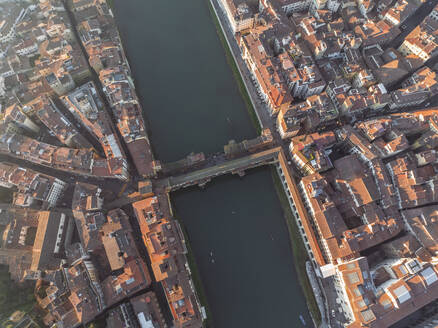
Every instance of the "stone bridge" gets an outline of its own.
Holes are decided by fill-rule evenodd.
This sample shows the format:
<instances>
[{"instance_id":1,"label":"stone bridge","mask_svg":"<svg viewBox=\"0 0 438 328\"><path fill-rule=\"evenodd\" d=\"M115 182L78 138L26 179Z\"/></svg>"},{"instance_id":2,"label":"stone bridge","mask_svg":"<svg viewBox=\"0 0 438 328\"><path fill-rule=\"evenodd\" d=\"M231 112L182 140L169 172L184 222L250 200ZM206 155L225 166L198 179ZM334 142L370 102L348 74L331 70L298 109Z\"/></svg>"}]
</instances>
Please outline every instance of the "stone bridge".
<instances>
[{"instance_id":1,"label":"stone bridge","mask_svg":"<svg viewBox=\"0 0 438 328\"><path fill-rule=\"evenodd\" d=\"M280 147L275 147L270 149L258 152L244 157L228 160L216 165L177 176L173 177L173 176L163 179L157 181L157 187L162 187L168 192L195 185L203 186L215 177L227 174L237 174L243 177L245 170L264 165L272 164L278 162L278 156L281 149Z\"/></svg>"},{"instance_id":2,"label":"stone bridge","mask_svg":"<svg viewBox=\"0 0 438 328\"><path fill-rule=\"evenodd\" d=\"M272 148L234 159L221 160L215 165L213 165L175 176L152 180L153 190L156 194L158 193L169 192L195 185L203 186L210 181L212 178L227 174L236 174L243 176L246 170L265 165L273 164L278 162L279 153L281 152L281 146ZM124 197L119 198L114 201L104 205L104 209L107 210L124 206L148 197L150 195L142 195L139 191Z\"/></svg>"}]
</instances>

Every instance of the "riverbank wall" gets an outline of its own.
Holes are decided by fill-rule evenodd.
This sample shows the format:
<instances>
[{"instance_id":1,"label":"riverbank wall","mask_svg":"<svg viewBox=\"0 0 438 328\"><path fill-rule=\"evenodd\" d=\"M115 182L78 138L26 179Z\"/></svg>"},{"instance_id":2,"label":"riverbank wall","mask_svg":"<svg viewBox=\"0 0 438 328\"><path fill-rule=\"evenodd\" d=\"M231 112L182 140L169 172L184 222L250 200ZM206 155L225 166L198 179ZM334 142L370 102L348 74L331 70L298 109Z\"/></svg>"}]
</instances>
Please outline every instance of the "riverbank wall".
<instances>
[{"instance_id":1,"label":"riverbank wall","mask_svg":"<svg viewBox=\"0 0 438 328\"><path fill-rule=\"evenodd\" d=\"M265 129L265 125L259 113L256 109L257 104L254 101L250 94L248 83L243 77L245 75L242 70L238 64L238 59L235 54L231 43L227 35L226 30L220 16L218 12L218 4L213 0L209 0L208 5L216 26L219 37L225 49L224 49L228 60L234 75L237 81L240 91L243 97L248 110L252 120L259 134L264 127Z\"/></svg>"}]
</instances>

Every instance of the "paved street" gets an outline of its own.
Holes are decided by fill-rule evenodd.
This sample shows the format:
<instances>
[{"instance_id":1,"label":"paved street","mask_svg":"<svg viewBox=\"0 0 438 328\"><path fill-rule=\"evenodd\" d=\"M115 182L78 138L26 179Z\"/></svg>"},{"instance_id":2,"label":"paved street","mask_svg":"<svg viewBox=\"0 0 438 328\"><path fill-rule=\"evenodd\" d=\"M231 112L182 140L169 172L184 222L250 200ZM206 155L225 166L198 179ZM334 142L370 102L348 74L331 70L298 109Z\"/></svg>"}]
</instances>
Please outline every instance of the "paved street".
<instances>
[{"instance_id":1,"label":"paved street","mask_svg":"<svg viewBox=\"0 0 438 328\"><path fill-rule=\"evenodd\" d=\"M72 172L63 171L36 164L7 155L3 154L0 154L0 162L7 162L19 165L26 168L32 169L39 172L58 178L70 184L75 184L73 183L80 182L94 184L102 187L102 189L111 191L116 195L119 193L125 183L125 182L115 178L100 178L75 174Z\"/></svg>"},{"instance_id":2,"label":"paved street","mask_svg":"<svg viewBox=\"0 0 438 328\"><path fill-rule=\"evenodd\" d=\"M223 10L216 0L209 0L217 14L218 19L221 26L230 49L236 63L241 74L242 79L244 83L262 128L270 128L273 132L274 128L273 121L269 114L269 111L266 104L261 101L257 94L257 89L251 79L252 74L250 72L246 64L242 58L240 49L233 34L226 18L223 14Z\"/></svg>"},{"instance_id":3,"label":"paved street","mask_svg":"<svg viewBox=\"0 0 438 328\"><path fill-rule=\"evenodd\" d=\"M16 249L4 249L0 248L0 258L5 257L17 257L30 256L31 252L30 250Z\"/></svg>"},{"instance_id":4,"label":"paved street","mask_svg":"<svg viewBox=\"0 0 438 328\"><path fill-rule=\"evenodd\" d=\"M257 93L257 88L251 79L252 75L249 70L246 64L242 58L240 49L238 46L233 34L220 6L218 5L216 0L210 0L210 1L216 12L223 31L225 34L227 41L240 72L244 83L262 128L269 128L273 135L276 144L282 147L285 155L288 157L289 164L293 164L289 157L288 143L283 141L276 128L276 123L274 118L270 116L268 108L260 99ZM302 175L294 165L290 165L291 171L295 178L299 177ZM320 327L330 327L330 318L328 313L326 313L322 316L328 318L329 322L322 322ZM323 294L326 299L325 290L328 286L324 285ZM337 325L333 325L333 327L337 327Z\"/></svg>"},{"instance_id":5,"label":"paved street","mask_svg":"<svg viewBox=\"0 0 438 328\"><path fill-rule=\"evenodd\" d=\"M275 118L270 116L270 111L266 103L262 102L260 97L258 95L258 90L255 84L252 80L253 77L241 55L241 51L225 16L222 7L219 5L217 0L209 0L217 14L218 19L226 38L228 44L245 86L260 124L262 128L269 128L277 145L282 147L284 152L290 161L289 154L289 148L288 150L289 143L284 141L277 130ZM295 177L300 177L301 175L298 169L293 165L291 165L292 173Z\"/></svg>"}]
</instances>

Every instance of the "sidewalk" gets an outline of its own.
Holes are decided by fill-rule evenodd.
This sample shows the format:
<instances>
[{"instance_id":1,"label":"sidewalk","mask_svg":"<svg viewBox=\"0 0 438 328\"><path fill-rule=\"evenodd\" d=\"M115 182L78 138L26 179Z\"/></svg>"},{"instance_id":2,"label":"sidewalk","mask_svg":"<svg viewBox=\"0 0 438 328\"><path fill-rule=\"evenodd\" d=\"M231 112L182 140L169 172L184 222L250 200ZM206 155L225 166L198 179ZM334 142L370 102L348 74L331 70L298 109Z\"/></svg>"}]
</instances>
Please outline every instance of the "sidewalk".
<instances>
[{"instance_id":1,"label":"sidewalk","mask_svg":"<svg viewBox=\"0 0 438 328\"><path fill-rule=\"evenodd\" d=\"M321 323L319 327L320 328L327 328L331 326L326 322L328 322L327 317L326 304L319 285L317 279L316 275L312 266L310 262L308 260L306 263L306 269L309 280L312 287L313 288L315 297L321 314Z\"/></svg>"},{"instance_id":2,"label":"sidewalk","mask_svg":"<svg viewBox=\"0 0 438 328\"><path fill-rule=\"evenodd\" d=\"M288 150L289 143L282 139L276 127L276 118L270 115L270 110L267 104L263 103L257 94L258 90L251 80L253 76L242 57L241 52L227 19L224 10L219 3L218 0L210 0L210 3L216 15L229 48L240 74L252 104L257 117L262 129L269 128L277 144L282 147L284 152L289 160L289 148ZM299 177L300 173L295 166L291 166L291 168L295 177Z\"/></svg>"},{"instance_id":3,"label":"sidewalk","mask_svg":"<svg viewBox=\"0 0 438 328\"><path fill-rule=\"evenodd\" d=\"M269 110L266 105L262 103L258 96L256 87L252 84L251 77L252 75L249 70L241 55L241 52L233 33L224 14L223 9L220 5L217 0L210 0L210 4L214 10L230 50L243 81L256 114L259 122L262 128L269 128L274 131L273 121L269 114Z\"/></svg>"},{"instance_id":4,"label":"sidewalk","mask_svg":"<svg viewBox=\"0 0 438 328\"><path fill-rule=\"evenodd\" d=\"M262 103L257 93L257 89L251 79L252 75L241 55L241 52L230 26L225 15L224 10L218 2L217 0L210 0L211 5L221 26L222 30L233 57L251 101L259 122L262 128L269 128L272 132L277 144L283 147L285 154L288 154L288 148L284 141L281 138L275 126L275 118L270 116L270 111L266 104ZM322 322L319 328L329 328L330 326L328 322L326 304L318 283L317 278L310 263L306 263L306 269L312 286L315 292L315 297L317 301L320 312L321 312ZM299 172L293 172L298 176L299 176ZM295 167L291 167L293 171L295 171Z\"/></svg>"}]
</instances>

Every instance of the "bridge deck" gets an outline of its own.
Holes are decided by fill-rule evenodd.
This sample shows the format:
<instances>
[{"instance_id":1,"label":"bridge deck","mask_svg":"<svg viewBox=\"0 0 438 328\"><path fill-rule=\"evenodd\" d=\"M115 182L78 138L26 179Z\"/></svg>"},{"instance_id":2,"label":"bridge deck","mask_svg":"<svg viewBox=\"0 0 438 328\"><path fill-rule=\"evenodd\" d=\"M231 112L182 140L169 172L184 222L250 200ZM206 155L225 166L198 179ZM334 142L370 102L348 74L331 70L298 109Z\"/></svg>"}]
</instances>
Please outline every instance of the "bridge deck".
<instances>
[{"instance_id":1,"label":"bridge deck","mask_svg":"<svg viewBox=\"0 0 438 328\"><path fill-rule=\"evenodd\" d=\"M169 192L181 188L205 182L212 178L225 174L247 170L247 169L267 164L274 161L278 161L278 156L281 151L281 147L276 147L246 156L240 158L228 160L214 166L202 169L200 169L181 175L160 179L153 182L155 192ZM104 209L108 210L113 208L120 207L127 205L145 198L145 196L137 192L124 197L120 197L114 201L104 205Z\"/></svg>"},{"instance_id":2,"label":"bridge deck","mask_svg":"<svg viewBox=\"0 0 438 328\"><path fill-rule=\"evenodd\" d=\"M223 163L210 167L174 177L170 177L161 181L165 185L161 185L171 190L188 185L192 185L210 179L214 177L232 172L236 172L268 163L266 161L277 160L281 147L276 147L240 158L229 160Z\"/></svg>"}]
</instances>

